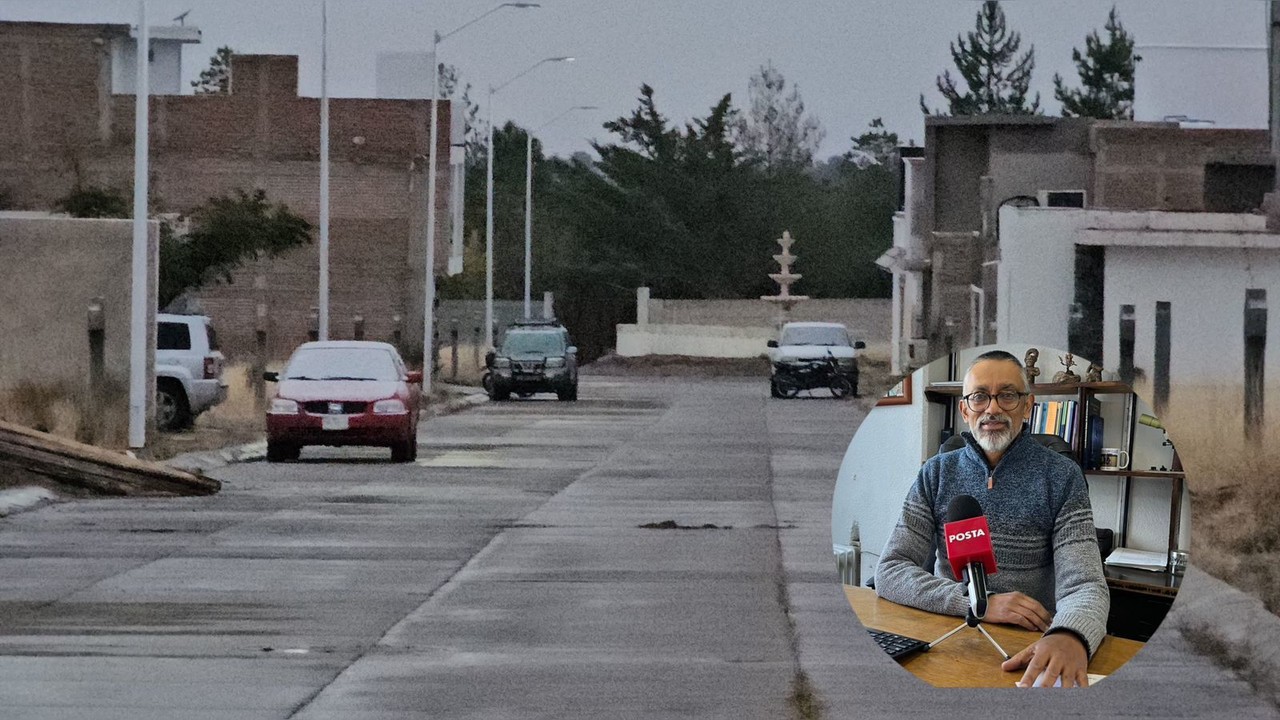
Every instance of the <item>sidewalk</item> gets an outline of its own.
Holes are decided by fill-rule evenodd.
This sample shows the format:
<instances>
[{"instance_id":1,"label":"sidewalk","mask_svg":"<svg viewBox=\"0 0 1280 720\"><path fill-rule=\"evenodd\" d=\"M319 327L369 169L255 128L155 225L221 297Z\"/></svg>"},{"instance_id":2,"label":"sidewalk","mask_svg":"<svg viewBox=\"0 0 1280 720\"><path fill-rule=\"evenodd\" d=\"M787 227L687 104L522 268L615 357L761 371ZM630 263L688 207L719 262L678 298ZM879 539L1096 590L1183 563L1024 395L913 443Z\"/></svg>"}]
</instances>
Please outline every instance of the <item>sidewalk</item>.
<instances>
[{"instance_id":1,"label":"sidewalk","mask_svg":"<svg viewBox=\"0 0 1280 720\"><path fill-rule=\"evenodd\" d=\"M1183 586L1163 624L1177 629L1197 651L1212 657L1216 662L1235 671L1253 686L1259 695L1280 708L1280 618L1268 611L1260 601L1192 565L1188 570Z\"/></svg>"}]
</instances>

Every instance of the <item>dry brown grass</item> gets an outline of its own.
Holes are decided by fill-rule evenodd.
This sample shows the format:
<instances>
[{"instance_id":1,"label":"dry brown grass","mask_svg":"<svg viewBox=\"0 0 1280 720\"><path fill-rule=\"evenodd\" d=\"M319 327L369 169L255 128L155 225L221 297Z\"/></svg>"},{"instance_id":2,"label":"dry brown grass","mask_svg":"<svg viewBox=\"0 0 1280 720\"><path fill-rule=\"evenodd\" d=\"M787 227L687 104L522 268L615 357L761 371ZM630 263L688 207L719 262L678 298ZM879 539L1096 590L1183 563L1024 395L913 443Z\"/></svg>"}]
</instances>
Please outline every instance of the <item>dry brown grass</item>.
<instances>
[{"instance_id":1,"label":"dry brown grass","mask_svg":"<svg viewBox=\"0 0 1280 720\"><path fill-rule=\"evenodd\" d=\"M1280 424L1273 420L1270 427L1261 429L1261 438L1252 443L1245 439L1242 416L1243 390L1239 385L1172 387L1168 407L1161 417L1182 459L1191 496L1192 560L1200 567L1262 600L1269 610L1280 615L1280 513L1275 512L1280 502ZM1151 398L1149 384L1141 383L1135 388L1144 398Z\"/></svg>"},{"instance_id":2,"label":"dry brown grass","mask_svg":"<svg viewBox=\"0 0 1280 720\"><path fill-rule=\"evenodd\" d=\"M184 453L219 449L255 441L264 437L266 400L271 391L270 386L257 378L251 366L246 364L236 364L225 367L223 376L228 385L228 398L196 418L192 428L179 432L154 433L144 455L157 460L167 459Z\"/></svg>"},{"instance_id":3,"label":"dry brown grass","mask_svg":"<svg viewBox=\"0 0 1280 720\"><path fill-rule=\"evenodd\" d=\"M97 394L66 381L43 383L24 381L0 393L0 419L64 438L105 447L120 449L126 447L128 442L128 389L119 382L108 380Z\"/></svg>"},{"instance_id":4,"label":"dry brown grass","mask_svg":"<svg viewBox=\"0 0 1280 720\"><path fill-rule=\"evenodd\" d=\"M457 353L457 368L454 367L452 347L447 345L441 348L438 353L438 370L434 378L444 382L465 385L479 386L484 369L484 355L483 348L474 345L459 343Z\"/></svg>"}]
</instances>

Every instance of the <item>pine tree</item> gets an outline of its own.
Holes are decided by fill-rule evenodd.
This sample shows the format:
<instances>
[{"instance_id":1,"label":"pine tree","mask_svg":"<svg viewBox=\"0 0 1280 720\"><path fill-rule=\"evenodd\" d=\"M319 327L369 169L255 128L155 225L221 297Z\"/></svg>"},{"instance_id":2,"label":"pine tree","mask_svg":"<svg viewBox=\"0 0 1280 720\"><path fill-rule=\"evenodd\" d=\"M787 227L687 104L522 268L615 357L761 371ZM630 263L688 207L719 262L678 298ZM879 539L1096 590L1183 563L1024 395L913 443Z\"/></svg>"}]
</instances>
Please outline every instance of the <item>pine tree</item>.
<instances>
[{"instance_id":1,"label":"pine tree","mask_svg":"<svg viewBox=\"0 0 1280 720\"><path fill-rule=\"evenodd\" d=\"M201 72L198 80L190 82L196 94L226 94L230 92L231 57L234 51L229 46L224 46L217 49L209 62L209 67Z\"/></svg>"},{"instance_id":2,"label":"pine tree","mask_svg":"<svg viewBox=\"0 0 1280 720\"><path fill-rule=\"evenodd\" d=\"M1077 48L1073 49L1072 58L1076 64L1082 87L1078 89L1068 88L1058 74L1054 75L1055 98L1062 103L1062 114L1066 117L1078 116L1105 119L1133 119L1133 113L1135 64L1140 58L1135 53L1135 38L1124 29L1118 18L1117 11L1113 4L1105 26L1108 36L1104 43L1096 30L1087 35L1084 54Z\"/></svg>"},{"instance_id":3,"label":"pine tree","mask_svg":"<svg viewBox=\"0 0 1280 720\"><path fill-rule=\"evenodd\" d=\"M768 170L810 166L825 134L819 121L811 116L805 117L805 106L797 87L793 86L787 94L787 79L770 63L760 68L759 74L750 79L748 89L749 107L745 115L736 119L735 137L747 158L757 161Z\"/></svg>"},{"instance_id":4,"label":"pine tree","mask_svg":"<svg viewBox=\"0 0 1280 720\"><path fill-rule=\"evenodd\" d=\"M872 165L890 165L897 153L897 149L900 143L898 133L886 131L882 118L877 117L870 122L868 129L859 135L852 137L853 149L845 153L843 158L861 167Z\"/></svg>"},{"instance_id":5,"label":"pine tree","mask_svg":"<svg viewBox=\"0 0 1280 720\"><path fill-rule=\"evenodd\" d=\"M951 54L960 75L967 86L967 91L962 92L947 69L936 79L937 88L949 105L948 112L937 111L932 114L969 115L994 114L1039 114L1039 92L1028 105L1028 94L1034 61L1034 46L1019 58L1020 34L1008 30L1004 13L997 1L987 0L977 14L974 31L967 33L967 40L959 36L951 45ZM931 113L921 94L920 107L925 114Z\"/></svg>"}]
</instances>

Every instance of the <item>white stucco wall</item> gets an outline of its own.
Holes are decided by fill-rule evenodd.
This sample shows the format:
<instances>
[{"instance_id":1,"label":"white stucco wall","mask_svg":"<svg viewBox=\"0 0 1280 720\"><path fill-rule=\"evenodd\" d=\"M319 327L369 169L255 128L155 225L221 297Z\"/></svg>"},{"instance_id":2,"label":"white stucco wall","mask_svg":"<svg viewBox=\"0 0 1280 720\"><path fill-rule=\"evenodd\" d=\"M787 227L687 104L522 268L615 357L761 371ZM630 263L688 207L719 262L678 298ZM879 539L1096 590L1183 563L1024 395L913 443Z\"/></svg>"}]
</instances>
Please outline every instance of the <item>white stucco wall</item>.
<instances>
[{"instance_id":1,"label":"white stucco wall","mask_svg":"<svg viewBox=\"0 0 1280 720\"><path fill-rule=\"evenodd\" d=\"M619 324L617 328L616 353L621 356L664 355L682 355L700 357L744 358L765 356L768 350L767 341L777 337L777 331L769 327L736 327L697 325L647 325Z\"/></svg>"},{"instance_id":2,"label":"white stucco wall","mask_svg":"<svg viewBox=\"0 0 1280 720\"><path fill-rule=\"evenodd\" d=\"M1084 222L1081 211L1061 208L1018 208L1006 206L1001 208L999 216L1001 260L997 272L996 341L1002 343L1028 341L1043 347L1068 347L1068 317L1074 294L1074 264L1075 248L1072 238Z\"/></svg>"},{"instance_id":3,"label":"white stucco wall","mask_svg":"<svg viewBox=\"0 0 1280 720\"><path fill-rule=\"evenodd\" d=\"M149 71L150 95L174 95L183 93L182 66L182 49L184 42L179 40L159 39L153 37L151 41L151 59ZM114 94L134 94L136 83L136 42L133 38L117 37L112 44L112 89Z\"/></svg>"},{"instance_id":4,"label":"white stucco wall","mask_svg":"<svg viewBox=\"0 0 1280 720\"><path fill-rule=\"evenodd\" d=\"M1280 249L1204 248L1153 248L1107 247L1104 322L1107 330L1103 350L1105 357L1119 357L1118 333L1109 329L1118 326L1120 304L1135 304L1135 364L1150 371L1153 363L1155 302L1171 302L1171 376L1195 383L1221 381L1226 374L1239 380L1244 352L1243 328L1245 289L1264 289L1274 310L1268 313L1268 338L1280 331ZM1280 353L1267 354L1267 375L1280 371Z\"/></svg>"}]
</instances>

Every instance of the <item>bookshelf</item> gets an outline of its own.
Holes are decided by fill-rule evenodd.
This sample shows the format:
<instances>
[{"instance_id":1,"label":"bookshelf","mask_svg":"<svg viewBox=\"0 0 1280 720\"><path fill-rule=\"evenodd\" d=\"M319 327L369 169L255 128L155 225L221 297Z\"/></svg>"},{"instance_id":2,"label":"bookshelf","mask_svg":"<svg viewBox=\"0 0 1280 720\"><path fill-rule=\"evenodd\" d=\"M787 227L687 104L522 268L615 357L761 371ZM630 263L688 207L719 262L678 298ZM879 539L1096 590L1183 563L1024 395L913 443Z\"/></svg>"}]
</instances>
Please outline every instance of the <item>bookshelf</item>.
<instances>
[{"instance_id":1,"label":"bookshelf","mask_svg":"<svg viewBox=\"0 0 1280 720\"><path fill-rule=\"evenodd\" d=\"M1138 505L1146 522L1145 549L1159 551L1159 524L1152 533L1150 522L1168 523L1163 556L1180 547L1186 475L1177 468L1176 460L1154 461L1155 469L1150 468L1154 458L1163 458L1161 444L1144 431L1135 449L1135 438L1139 436L1139 400L1128 385L1118 382L1084 382L1063 384L1041 383L1031 386L1037 403L1071 401L1077 406L1069 425L1032 430L1057 434L1070 440L1073 458L1079 463L1091 488L1114 498L1115 520L1094 516L1099 526L1117 525L1114 530L1115 547L1127 547L1131 539L1131 521ZM1181 578L1166 567L1162 572L1104 565L1113 605L1112 619L1116 627L1135 628L1128 636L1145 640L1159 623L1180 586ZM957 431L965 429L958 407L963 390L961 381L933 382L924 388L925 399L944 414L942 426ZM1092 417L1106 417L1101 429L1108 430L1099 447L1115 447L1126 451L1131 462L1125 470L1100 470L1093 463ZM1168 520L1160 520L1162 497L1168 497Z\"/></svg>"}]
</instances>

